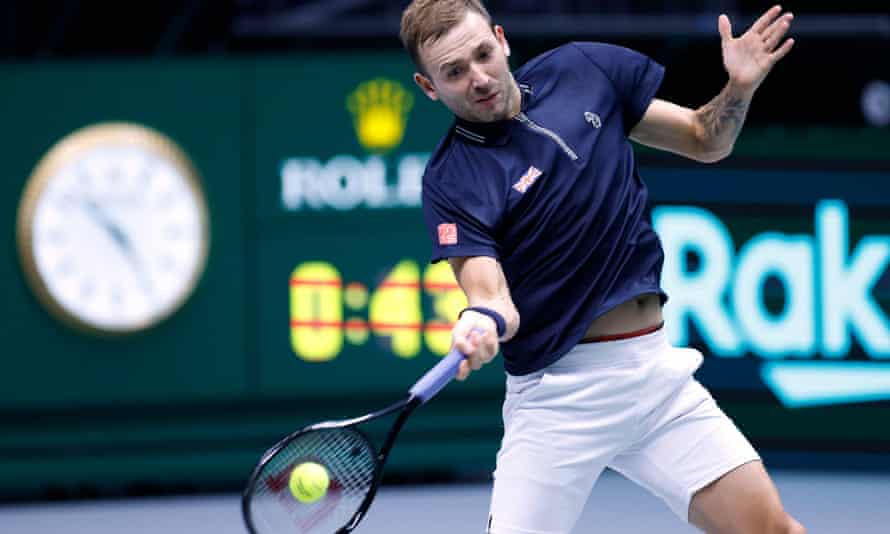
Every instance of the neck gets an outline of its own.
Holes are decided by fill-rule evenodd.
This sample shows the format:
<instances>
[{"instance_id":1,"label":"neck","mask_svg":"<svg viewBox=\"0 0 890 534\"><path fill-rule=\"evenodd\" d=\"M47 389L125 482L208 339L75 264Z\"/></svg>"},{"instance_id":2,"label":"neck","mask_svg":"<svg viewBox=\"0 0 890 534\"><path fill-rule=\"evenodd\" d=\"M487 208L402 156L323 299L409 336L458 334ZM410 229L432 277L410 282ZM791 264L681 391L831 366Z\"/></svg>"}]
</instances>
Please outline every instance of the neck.
<instances>
[{"instance_id":1,"label":"neck","mask_svg":"<svg viewBox=\"0 0 890 534\"><path fill-rule=\"evenodd\" d=\"M509 115L511 119L516 116L521 112L522 98L521 92L517 83L511 74L510 81L510 87L511 95Z\"/></svg>"}]
</instances>

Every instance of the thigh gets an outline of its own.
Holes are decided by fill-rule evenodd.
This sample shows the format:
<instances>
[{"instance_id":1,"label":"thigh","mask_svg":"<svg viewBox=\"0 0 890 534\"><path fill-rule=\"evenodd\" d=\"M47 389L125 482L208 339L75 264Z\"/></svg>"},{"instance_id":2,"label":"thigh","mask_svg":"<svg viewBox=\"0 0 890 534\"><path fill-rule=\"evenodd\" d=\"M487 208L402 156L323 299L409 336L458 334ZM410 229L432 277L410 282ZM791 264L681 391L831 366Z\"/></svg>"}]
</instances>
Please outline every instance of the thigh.
<instances>
[{"instance_id":1,"label":"thigh","mask_svg":"<svg viewBox=\"0 0 890 534\"><path fill-rule=\"evenodd\" d=\"M583 389L591 386L575 385L571 376L554 377L547 374L542 381L540 375L509 383L504 408L504 435L497 459L491 503L489 532L493 534L567 534L572 530L581 513L596 479L621 447L620 437L632 423L628 421L622 423L621 410L604 422L599 408L593 409L584 400Z\"/></svg>"},{"instance_id":2,"label":"thigh","mask_svg":"<svg viewBox=\"0 0 890 534\"><path fill-rule=\"evenodd\" d=\"M646 423L646 431L632 447L614 459L610 466L662 499L676 515L685 521L689 521L690 504L695 493L737 467L759 459L757 453L731 420L718 407L709 393L694 378L690 380L654 412Z\"/></svg>"},{"instance_id":3,"label":"thigh","mask_svg":"<svg viewBox=\"0 0 890 534\"><path fill-rule=\"evenodd\" d=\"M767 473L762 463L758 461L745 464L724 475L695 494L690 505L689 521L706 532L774 532L776 526L786 522L785 513L777 490Z\"/></svg>"},{"instance_id":4,"label":"thigh","mask_svg":"<svg viewBox=\"0 0 890 534\"><path fill-rule=\"evenodd\" d=\"M552 476L556 465L552 462L541 461L540 455L535 455L528 463L507 465L499 461L494 480L488 530L489 534L567 534L572 531L581 513L596 479L605 467L605 462L584 467L584 472L569 484L565 484Z\"/></svg>"}]
</instances>

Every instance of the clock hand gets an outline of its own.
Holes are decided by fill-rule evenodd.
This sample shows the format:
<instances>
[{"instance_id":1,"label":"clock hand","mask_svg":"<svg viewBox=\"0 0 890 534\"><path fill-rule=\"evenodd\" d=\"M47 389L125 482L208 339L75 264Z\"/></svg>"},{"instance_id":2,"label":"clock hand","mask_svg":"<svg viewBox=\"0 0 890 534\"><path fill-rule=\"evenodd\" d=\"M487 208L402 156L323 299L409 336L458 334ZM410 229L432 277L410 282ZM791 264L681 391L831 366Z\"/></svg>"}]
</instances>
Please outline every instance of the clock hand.
<instances>
[{"instance_id":1,"label":"clock hand","mask_svg":"<svg viewBox=\"0 0 890 534\"><path fill-rule=\"evenodd\" d=\"M114 242L123 250L129 252L132 248L131 244L126 234L120 228L120 227L109 218L96 202L89 198L84 197L84 204L93 220L106 230Z\"/></svg>"},{"instance_id":2,"label":"clock hand","mask_svg":"<svg viewBox=\"0 0 890 534\"><path fill-rule=\"evenodd\" d=\"M105 212L94 200L88 197L84 196L83 201L92 219L100 226L104 228L115 243L122 251L135 270L138 274L146 293L150 296L154 293L150 278L147 275L131 241L127 235Z\"/></svg>"},{"instance_id":3,"label":"clock hand","mask_svg":"<svg viewBox=\"0 0 890 534\"><path fill-rule=\"evenodd\" d=\"M153 297L153 286L149 277L145 271L141 262L135 254L129 256L131 261L131 262L139 275L145 292L149 297Z\"/></svg>"}]
</instances>

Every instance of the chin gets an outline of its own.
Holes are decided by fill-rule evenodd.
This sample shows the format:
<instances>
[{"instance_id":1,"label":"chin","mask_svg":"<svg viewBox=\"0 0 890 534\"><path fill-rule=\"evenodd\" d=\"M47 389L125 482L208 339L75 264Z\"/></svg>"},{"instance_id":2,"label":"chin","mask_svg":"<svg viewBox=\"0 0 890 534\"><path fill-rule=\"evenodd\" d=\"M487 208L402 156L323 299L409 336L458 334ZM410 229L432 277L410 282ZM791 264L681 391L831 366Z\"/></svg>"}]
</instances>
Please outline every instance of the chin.
<instances>
[{"instance_id":1,"label":"chin","mask_svg":"<svg viewBox=\"0 0 890 534\"><path fill-rule=\"evenodd\" d=\"M495 121L501 121L506 120L509 118L506 110L499 110L491 113L490 121L494 122Z\"/></svg>"}]
</instances>

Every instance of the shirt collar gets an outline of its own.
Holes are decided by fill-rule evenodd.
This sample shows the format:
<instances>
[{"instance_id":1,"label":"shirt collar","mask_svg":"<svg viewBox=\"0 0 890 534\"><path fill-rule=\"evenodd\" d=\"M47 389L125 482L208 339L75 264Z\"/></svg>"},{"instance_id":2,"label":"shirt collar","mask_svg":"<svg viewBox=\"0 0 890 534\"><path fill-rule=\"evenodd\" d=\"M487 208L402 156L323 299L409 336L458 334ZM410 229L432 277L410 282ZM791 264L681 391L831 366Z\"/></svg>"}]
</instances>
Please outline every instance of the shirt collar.
<instances>
[{"instance_id":1,"label":"shirt collar","mask_svg":"<svg viewBox=\"0 0 890 534\"><path fill-rule=\"evenodd\" d=\"M452 128L454 133L476 144L487 146L499 146L507 143L510 137L511 119L484 123L468 121L456 116ZM532 88L528 84L518 83L521 99L521 112L525 111L534 95Z\"/></svg>"}]
</instances>

